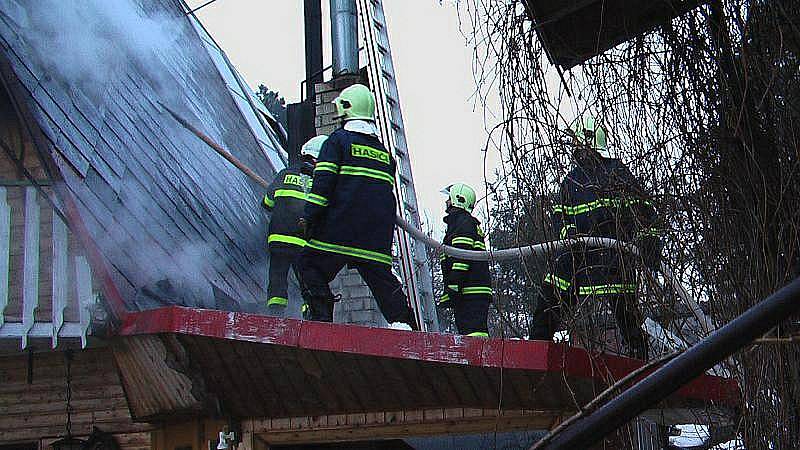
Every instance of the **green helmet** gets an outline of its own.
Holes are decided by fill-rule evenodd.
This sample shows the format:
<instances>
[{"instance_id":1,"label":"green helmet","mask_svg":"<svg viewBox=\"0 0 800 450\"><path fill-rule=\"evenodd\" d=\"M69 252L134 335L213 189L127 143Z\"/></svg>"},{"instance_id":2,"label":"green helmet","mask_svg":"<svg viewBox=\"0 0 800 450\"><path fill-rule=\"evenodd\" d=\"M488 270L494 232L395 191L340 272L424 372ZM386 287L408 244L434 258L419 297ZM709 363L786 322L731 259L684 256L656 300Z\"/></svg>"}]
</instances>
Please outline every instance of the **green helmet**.
<instances>
[{"instance_id":1,"label":"green helmet","mask_svg":"<svg viewBox=\"0 0 800 450\"><path fill-rule=\"evenodd\" d=\"M452 206L460 208L470 212L474 209L476 201L476 195L474 189L468 185L463 183L453 183L441 191L449 196L450 203Z\"/></svg>"},{"instance_id":2,"label":"green helmet","mask_svg":"<svg viewBox=\"0 0 800 450\"><path fill-rule=\"evenodd\" d=\"M572 126L572 131L579 142L597 151L602 157L610 157L607 147L606 130L593 116L585 116L580 119L575 121Z\"/></svg>"},{"instance_id":3,"label":"green helmet","mask_svg":"<svg viewBox=\"0 0 800 450\"><path fill-rule=\"evenodd\" d=\"M328 135L319 135L310 139L301 147L300 154L303 155L307 155L317 159L319 156L323 143L328 139Z\"/></svg>"},{"instance_id":4,"label":"green helmet","mask_svg":"<svg viewBox=\"0 0 800 450\"><path fill-rule=\"evenodd\" d=\"M354 84L341 92L333 101L336 106L337 116L346 120L353 120L357 119L368 120L374 120L375 106L375 98L372 92L365 86L361 84Z\"/></svg>"}]
</instances>

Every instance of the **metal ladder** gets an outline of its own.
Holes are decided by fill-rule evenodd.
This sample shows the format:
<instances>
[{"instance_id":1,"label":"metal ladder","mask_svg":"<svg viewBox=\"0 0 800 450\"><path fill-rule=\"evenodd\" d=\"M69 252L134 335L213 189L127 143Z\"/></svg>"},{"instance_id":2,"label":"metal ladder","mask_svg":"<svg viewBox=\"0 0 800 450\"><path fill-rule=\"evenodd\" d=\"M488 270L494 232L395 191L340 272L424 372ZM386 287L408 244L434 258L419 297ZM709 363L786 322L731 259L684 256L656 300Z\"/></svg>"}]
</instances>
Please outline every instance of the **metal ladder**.
<instances>
[{"instance_id":1,"label":"metal ladder","mask_svg":"<svg viewBox=\"0 0 800 450\"><path fill-rule=\"evenodd\" d=\"M376 120L385 146L394 152L397 163L396 186L399 213L413 226L421 229L421 222L418 208L405 132L392 59L384 10L381 0L357 0L358 10L367 61L367 65L370 84L376 95ZM416 314L418 323L423 331L439 331L433 294L430 264L425 246L410 237L407 232L396 228L396 250L397 264L406 287L409 300Z\"/></svg>"}]
</instances>

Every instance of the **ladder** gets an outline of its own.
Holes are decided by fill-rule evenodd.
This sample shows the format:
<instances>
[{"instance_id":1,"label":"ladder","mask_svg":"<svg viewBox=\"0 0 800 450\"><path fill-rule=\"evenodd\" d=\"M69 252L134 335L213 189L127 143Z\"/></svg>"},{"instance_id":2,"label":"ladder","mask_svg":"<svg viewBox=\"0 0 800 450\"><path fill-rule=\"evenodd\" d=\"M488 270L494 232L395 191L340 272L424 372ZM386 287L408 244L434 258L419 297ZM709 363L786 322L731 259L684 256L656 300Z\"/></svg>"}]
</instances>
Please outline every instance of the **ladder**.
<instances>
[{"instance_id":1,"label":"ladder","mask_svg":"<svg viewBox=\"0 0 800 450\"><path fill-rule=\"evenodd\" d=\"M397 161L396 186L399 213L411 224L419 229L421 225L405 132L402 116L383 5L381 0L357 0L358 10L367 61L369 81L376 96L376 121L385 145L394 154ZM395 232L395 254L399 271L406 287L406 292L422 331L439 331L432 286L430 263L425 246L414 239L398 227Z\"/></svg>"}]
</instances>

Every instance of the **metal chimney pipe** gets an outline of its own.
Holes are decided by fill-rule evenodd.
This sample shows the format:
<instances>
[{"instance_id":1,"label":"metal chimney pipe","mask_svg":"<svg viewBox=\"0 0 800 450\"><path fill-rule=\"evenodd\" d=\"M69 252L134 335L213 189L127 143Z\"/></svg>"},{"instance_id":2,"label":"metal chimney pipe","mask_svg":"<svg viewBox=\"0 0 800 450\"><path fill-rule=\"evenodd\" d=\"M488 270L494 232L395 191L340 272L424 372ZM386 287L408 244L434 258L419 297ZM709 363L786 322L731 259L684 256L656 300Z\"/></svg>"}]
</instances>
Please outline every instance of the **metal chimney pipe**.
<instances>
[{"instance_id":1,"label":"metal chimney pipe","mask_svg":"<svg viewBox=\"0 0 800 450\"><path fill-rule=\"evenodd\" d=\"M356 74L358 71L358 39L357 16L356 4L355 0L330 0L331 27L333 72L334 77L343 74Z\"/></svg>"}]
</instances>

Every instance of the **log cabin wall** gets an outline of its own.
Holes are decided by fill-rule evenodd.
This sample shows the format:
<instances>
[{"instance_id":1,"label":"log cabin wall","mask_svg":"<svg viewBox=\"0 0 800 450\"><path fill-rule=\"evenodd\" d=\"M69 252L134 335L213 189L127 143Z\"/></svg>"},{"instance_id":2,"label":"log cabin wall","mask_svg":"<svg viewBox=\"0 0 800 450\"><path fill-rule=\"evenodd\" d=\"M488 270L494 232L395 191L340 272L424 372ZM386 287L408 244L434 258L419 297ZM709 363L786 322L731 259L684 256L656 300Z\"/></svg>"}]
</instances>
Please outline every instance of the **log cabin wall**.
<instances>
[{"instance_id":1,"label":"log cabin wall","mask_svg":"<svg viewBox=\"0 0 800 450\"><path fill-rule=\"evenodd\" d=\"M25 443L35 443L42 450L65 433L66 413L66 365L63 351L0 356L0 440L0 444ZM72 380L71 384L72 430L74 435L85 439L95 427L104 432L111 433L122 450L149 450L151 446L151 431L156 427L146 423L134 423L129 412L126 396L110 351L104 347L74 352L71 364Z\"/></svg>"}]
</instances>

